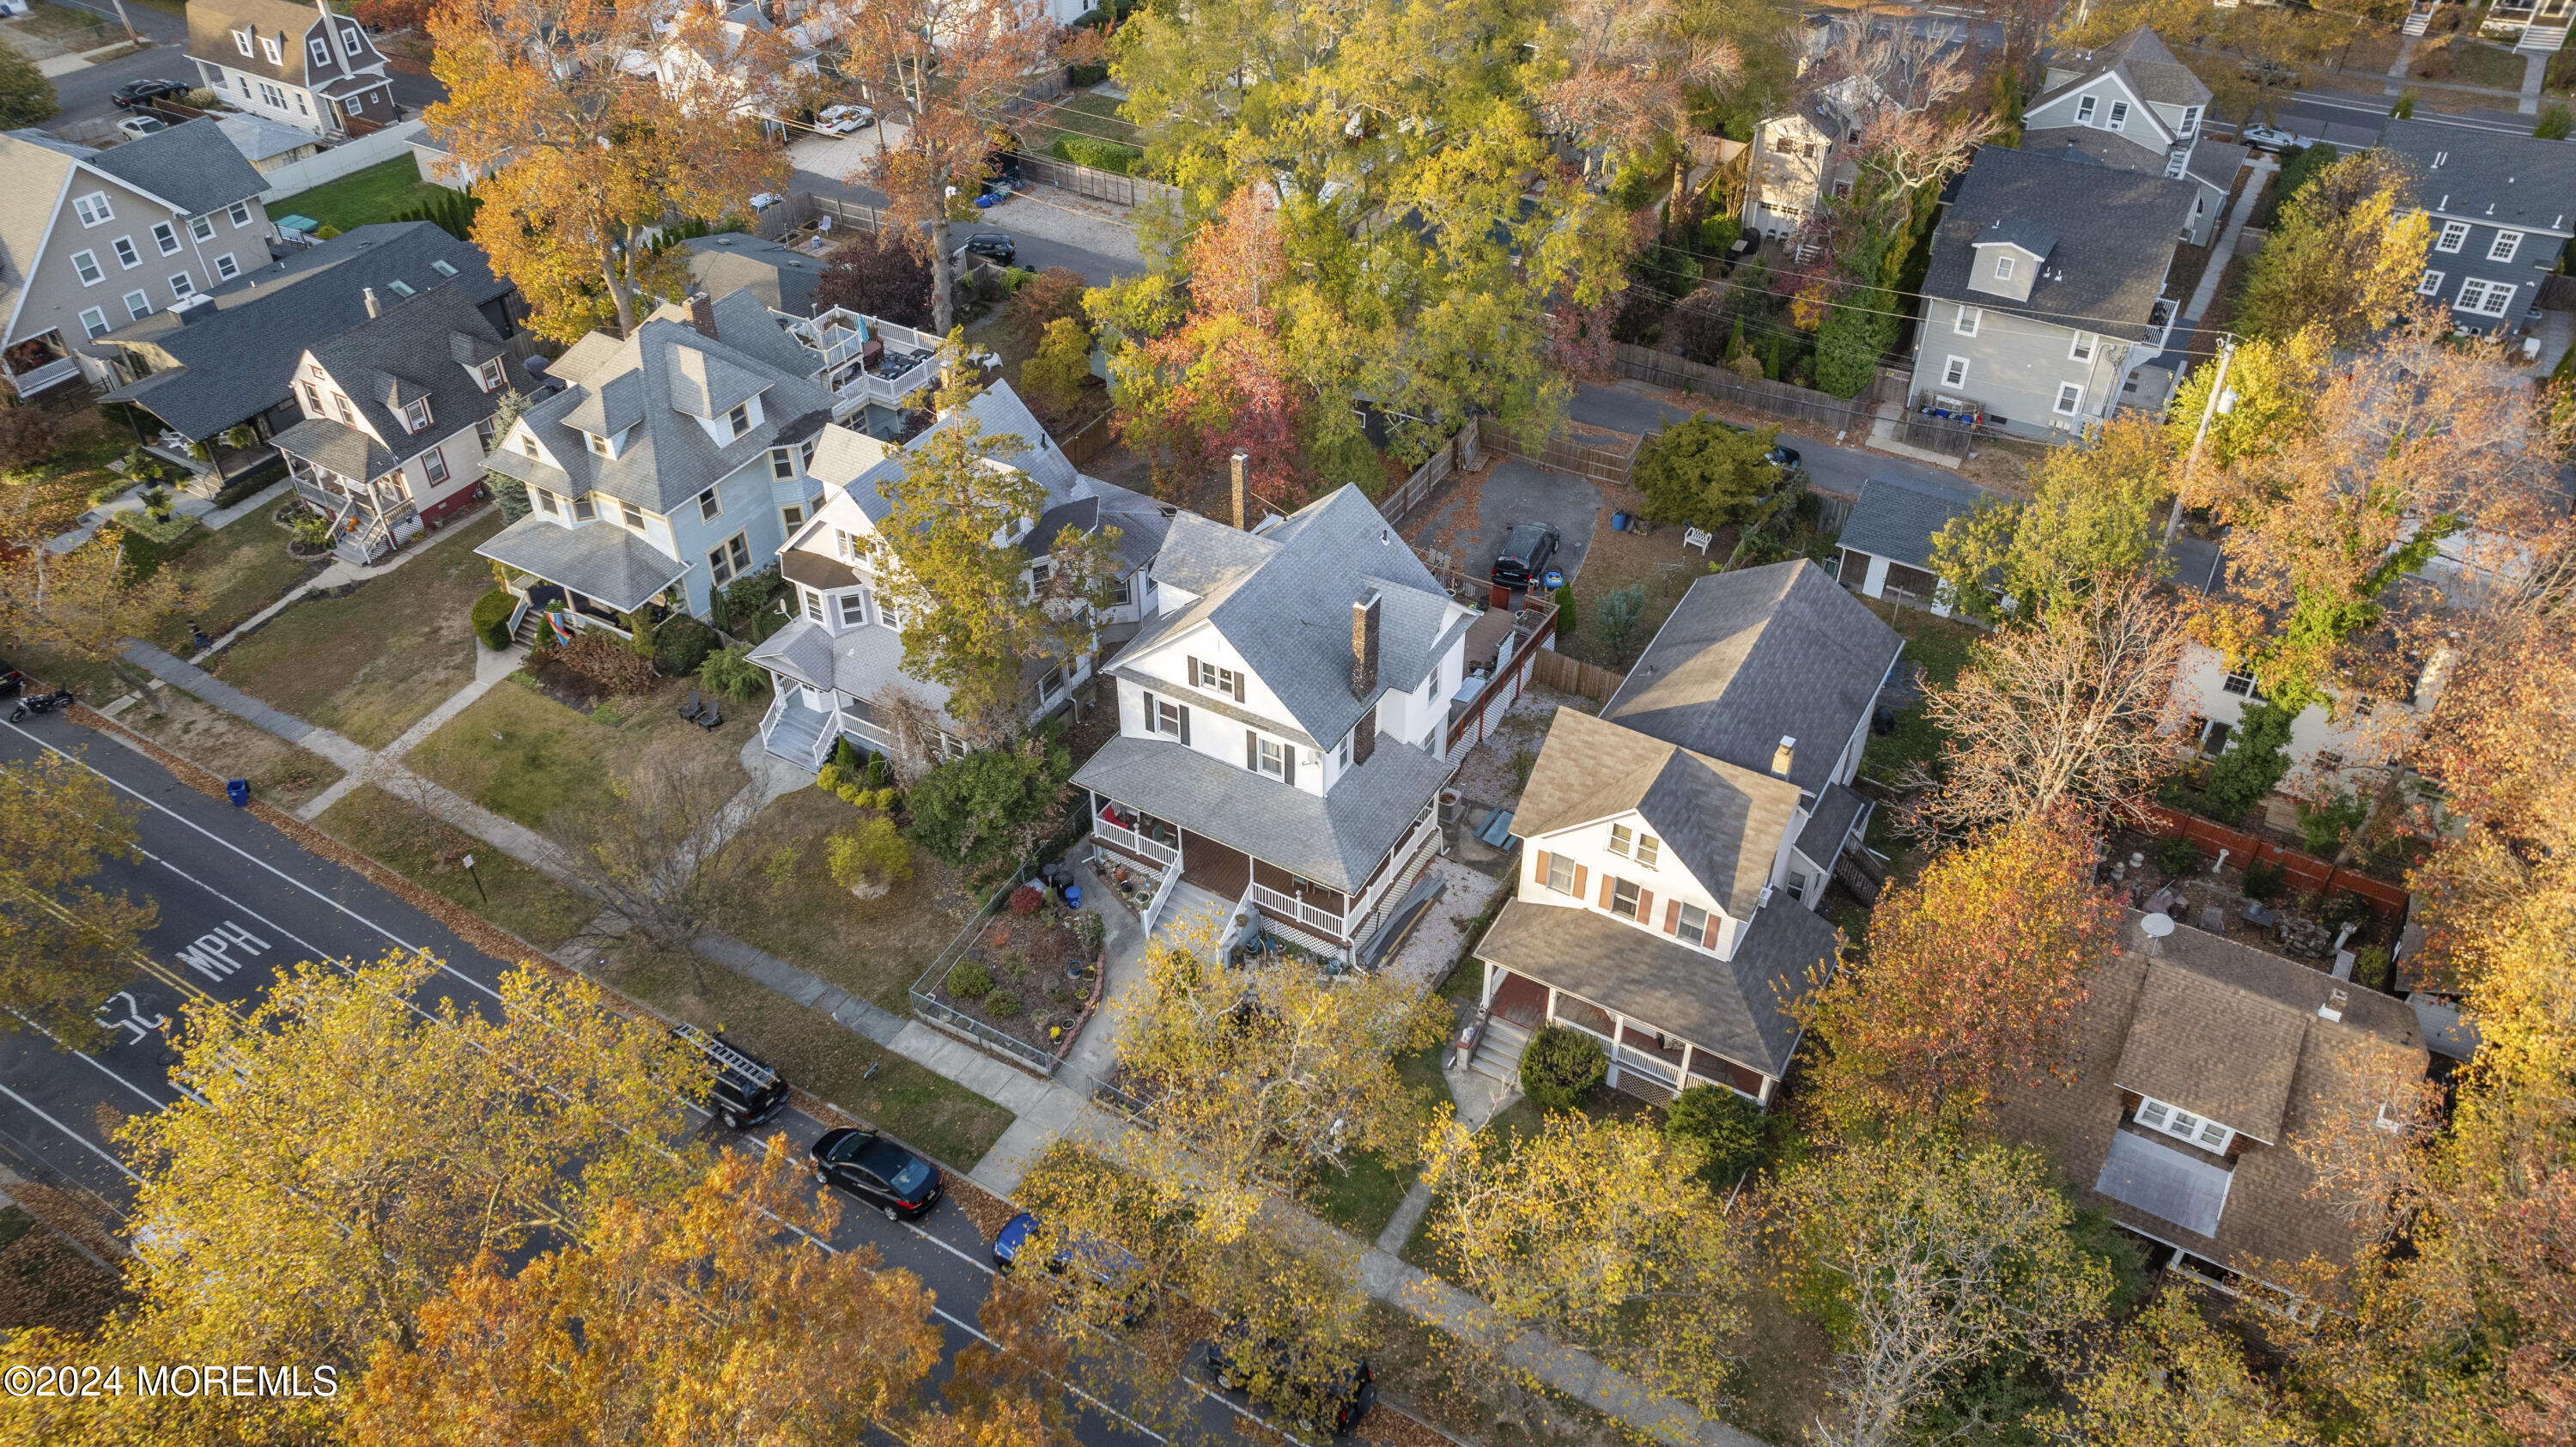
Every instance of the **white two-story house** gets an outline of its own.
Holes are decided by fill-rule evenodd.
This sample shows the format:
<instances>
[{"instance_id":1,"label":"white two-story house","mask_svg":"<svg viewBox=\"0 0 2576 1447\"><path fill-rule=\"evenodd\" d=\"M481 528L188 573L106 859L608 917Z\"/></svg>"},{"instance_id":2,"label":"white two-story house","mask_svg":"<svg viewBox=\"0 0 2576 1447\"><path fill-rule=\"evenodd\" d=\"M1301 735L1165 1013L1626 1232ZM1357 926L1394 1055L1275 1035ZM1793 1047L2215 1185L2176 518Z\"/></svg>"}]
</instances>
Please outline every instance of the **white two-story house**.
<instances>
[{"instance_id":1,"label":"white two-story house","mask_svg":"<svg viewBox=\"0 0 2576 1447\"><path fill-rule=\"evenodd\" d=\"M2048 56L2041 95L2025 111L2022 150L2067 150L2112 168L2188 181L2196 188L2186 238L2192 245L2206 245L2248 151L2244 146L2208 138L2200 127L2212 95L2205 83L2174 57L2152 30L2141 27L2098 51L2055 51Z\"/></svg>"},{"instance_id":2,"label":"white two-story house","mask_svg":"<svg viewBox=\"0 0 2576 1447\"><path fill-rule=\"evenodd\" d=\"M806 469L831 415L829 397L806 376L808 357L749 292L712 303L702 294L656 311L623 340L597 332L583 338L546 370L568 386L529 405L483 463L488 471L523 485L532 509L477 550L529 576L520 586L531 603L575 626L617 626L621 616L652 604L706 619L717 594L738 577L772 565L793 521L801 525L822 489Z\"/></svg>"},{"instance_id":3,"label":"white two-story house","mask_svg":"<svg viewBox=\"0 0 2576 1447\"><path fill-rule=\"evenodd\" d=\"M1285 517L1271 516L1246 532L1185 512L1175 518L1152 569L1152 593L1139 631L1103 672L1115 682L1120 731L1072 780L1088 793L1093 847L1102 863L1179 879L1224 901L1249 903L1269 931L1335 957L1358 959L1438 849L1437 795L1453 767L1445 755L1452 703L1465 677L1468 632L1479 611L1454 602L1358 488L1345 487Z\"/></svg>"},{"instance_id":4,"label":"white two-story house","mask_svg":"<svg viewBox=\"0 0 2576 1447\"><path fill-rule=\"evenodd\" d=\"M2035 437L2084 432L2125 404L2160 410L2166 400L2159 382L2152 397L2142 390L2138 373L2165 351L2182 298L2165 295L2166 279L2198 191L2193 183L2104 166L2067 152L1981 147L1935 235L1914 359L1913 388L1918 400L1974 411L2000 432Z\"/></svg>"},{"instance_id":5,"label":"white two-story house","mask_svg":"<svg viewBox=\"0 0 2576 1447\"><path fill-rule=\"evenodd\" d=\"M1511 1076L1529 1032L1553 1023L1599 1037L1614 1087L1657 1101L1695 1084L1721 1085L1768 1106L1798 1044L1793 1006L1835 966L1838 933L1816 910L1838 859L1865 831L1869 802L1851 788L1878 693L1901 651L1902 638L1812 563L1802 560L1700 578L1688 592L1597 718L1568 708L1557 711L1510 828L1525 846L1516 892L1475 950L1484 967L1478 1068Z\"/></svg>"},{"instance_id":6,"label":"white two-story house","mask_svg":"<svg viewBox=\"0 0 2576 1447\"><path fill-rule=\"evenodd\" d=\"M387 76L388 62L356 20L334 12L327 0L306 7L287 0L196 0L187 7L189 31L187 50L205 85L244 113L279 121L326 138L367 134L400 118Z\"/></svg>"},{"instance_id":7,"label":"white two-story house","mask_svg":"<svg viewBox=\"0 0 2576 1447\"><path fill-rule=\"evenodd\" d=\"M886 490L907 467L907 449L842 424L822 429L807 469L823 489L821 504L794 528L778 561L799 615L748 655L772 674L776 695L760 730L767 750L806 767L819 767L835 741L846 736L861 753L888 754L903 746L888 716L902 695L928 708L939 737L922 750L941 759L965 752L976 730L947 713L948 688L903 669L904 610L891 597L870 544L894 509ZM1007 383L997 383L959 410L974 420L983 438L1017 438L1017 454L988 463L1021 471L1046 488L1049 507L994 544L1021 547L1029 557L1024 582L1034 593L1054 563L1048 552L1067 527L1085 535L1115 528L1119 572L1117 601L1092 615L1098 636L1113 642L1131 632L1154 594L1148 570L1171 523L1155 500L1078 473ZM1096 649L1071 658L1025 660L1018 722L1031 723L1059 708L1092 673ZM954 413L944 416L909 446L959 424Z\"/></svg>"},{"instance_id":8,"label":"white two-story house","mask_svg":"<svg viewBox=\"0 0 2576 1447\"><path fill-rule=\"evenodd\" d=\"M2432 235L2417 293L2448 305L2452 323L2462 330L2503 335L2536 313L2539 284L2555 270L2576 228L2576 149L2566 142L2495 133L2461 137L2456 127L2393 117L2385 123L2380 145L2405 159L2415 176L2415 204L2430 215Z\"/></svg>"}]
</instances>

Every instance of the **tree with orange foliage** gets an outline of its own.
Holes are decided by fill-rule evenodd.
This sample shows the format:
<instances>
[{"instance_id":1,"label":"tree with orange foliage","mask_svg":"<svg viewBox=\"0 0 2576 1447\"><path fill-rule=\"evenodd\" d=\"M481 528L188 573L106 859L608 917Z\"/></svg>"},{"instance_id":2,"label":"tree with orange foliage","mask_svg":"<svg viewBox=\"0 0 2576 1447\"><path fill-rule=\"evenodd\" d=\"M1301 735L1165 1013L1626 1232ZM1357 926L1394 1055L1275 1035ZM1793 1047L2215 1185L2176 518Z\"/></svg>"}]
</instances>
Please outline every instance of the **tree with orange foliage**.
<instances>
[{"instance_id":1,"label":"tree with orange foliage","mask_svg":"<svg viewBox=\"0 0 2576 1447\"><path fill-rule=\"evenodd\" d=\"M1994 1091L2062 1072L2088 977L2117 951L2118 906L2093 883L2093 842L2077 818L2063 814L2027 819L1936 855L1914 884L1892 884L1871 913L1865 953L1842 968L1805 1007L1825 1051L1824 1078L1812 1094L1838 1122L1857 1123L1894 1117L1953 1124L1977 1117Z\"/></svg>"},{"instance_id":2,"label":"tree with orange foliage","mask_svg":"<svg viewBox=\"0 0 2576 1447\"><path fill-rule=\"evenodd\" d=\"M1011 109L1046 72L1097 57L1100 41L1092 31L1071 31L1053 21L1043 0L828 0L820 12L847 49L839 67L880 112L879 149L847 179L873 186L890 198L884 225L918 248L926 248L933 275L933 329L945 334L954 324L955 263L950 240L950 223L975 217L971 203L990 174L986 158L1008 140ZM888 123L906 128L900 145L885 141Z\"/></svg>"},{"instance_id":3,"label":"tree with orange foliage","mask_svg":"<svg viewBox=\"0 0 2576 1447\"><path fill-rule=\"evenodd\" d=\"M836 1197L816 1192L784 1137L771 1137L764 1157L725 1151L687 1193L664 1207L611 1203L577 1244L547 1252L512 1274L488 1251L453 1278L446 1293L423 1306L412 1346L381 1345L366 1372L352 1414L356 1440L367 1447L470 1447L587 1442L824 1444L852 1441L871 1423L905 1417L941 1350L930 1294L910 1272L882 1269L872 1252L821 1250L841 1211Z\"/></svg>"},{"instance_id":4,"label":"tree with orange foliage","mask_svg":"<svg viewBox=\"0 0 2576 1447\"><path fill-rule=\"evenodd\" d=\"M648 246L648 230L681 217L714 218L742 207L753 194L785 187L786 158L765 143L757 116L793 114L812 79L797 70L784 32L727 26L720 11L699 5L673 10L649 0L450 0L429 15L435 74L449 94L423 117L469 172L487 172L472 238L532 305L531 328L548 339L569 343L602 323L633 328L639 295L679 290L686 273ZM671 74L667 81L638 76L632 68L647 58Z\"/></svg>"}]
</instances>

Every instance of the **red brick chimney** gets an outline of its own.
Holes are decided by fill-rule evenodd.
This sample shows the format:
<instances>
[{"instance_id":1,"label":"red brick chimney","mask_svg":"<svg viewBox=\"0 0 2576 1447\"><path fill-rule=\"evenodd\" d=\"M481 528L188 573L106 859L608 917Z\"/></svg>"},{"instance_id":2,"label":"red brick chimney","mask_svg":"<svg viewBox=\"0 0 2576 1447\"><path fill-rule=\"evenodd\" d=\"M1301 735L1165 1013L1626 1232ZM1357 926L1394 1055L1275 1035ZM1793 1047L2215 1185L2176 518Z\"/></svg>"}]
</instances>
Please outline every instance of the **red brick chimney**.
<instances>
[{"instance_id":1,"label":"red brick chimney","mask_svg":"<svg viewBox=\"0 0 2576 1447\"><path fill-rule=\"evenodd\" d=\"M716 340L718 335L709 294L702 289L691 293L688 299L691 324L697 331L710 340Z\"/></svg>"}]
</instances>

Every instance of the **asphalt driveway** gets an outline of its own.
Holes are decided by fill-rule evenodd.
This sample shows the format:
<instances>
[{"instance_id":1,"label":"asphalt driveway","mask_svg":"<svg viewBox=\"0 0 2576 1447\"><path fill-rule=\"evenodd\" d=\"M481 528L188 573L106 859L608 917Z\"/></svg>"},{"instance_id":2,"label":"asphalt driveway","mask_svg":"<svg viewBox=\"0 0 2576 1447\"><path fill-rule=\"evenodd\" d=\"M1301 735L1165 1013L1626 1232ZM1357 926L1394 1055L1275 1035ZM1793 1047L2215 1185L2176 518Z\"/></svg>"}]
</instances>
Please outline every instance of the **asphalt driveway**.
<instances>
[{"instance_id":1,"label":"asphalt driveway","mask_svg":"<svg viewBox=\"0 0 2576 1447\"><path fill-rule=\"evenodd\" d=\"M1449 499L1410 529L1414 542L1426 544L1445 530L1454 530L1449 547L1471 579L1486 578L1511 527L1529 521L1556 527L1561 543L1549 566L1562 569L1571 581L1587 553L1604 499L1588 480L1548 470L1514 457L1501 457L1477 491L1474 517L1461 514L1466 489L1452 490Z\"/></svg>"},{"instance_id":2,"label":"asphalt driveway","mask_svg":"<svg viewBox=\"0 0 2576 1447\"><path fill-rule=\"evenodd\" d=\"M1959 475L1931 465L1853 447L1836 446L1827 438L1782 428L1778 441L1798 451L1813 488L1846 497L1856 496L1861 483L1872 475L1908 477L1956 485ZM1693 411L1624 385L1579 387L1570 412L1576 422L1652 437L1670 423L1686 419Z\"/></svg>"}]
</instances>

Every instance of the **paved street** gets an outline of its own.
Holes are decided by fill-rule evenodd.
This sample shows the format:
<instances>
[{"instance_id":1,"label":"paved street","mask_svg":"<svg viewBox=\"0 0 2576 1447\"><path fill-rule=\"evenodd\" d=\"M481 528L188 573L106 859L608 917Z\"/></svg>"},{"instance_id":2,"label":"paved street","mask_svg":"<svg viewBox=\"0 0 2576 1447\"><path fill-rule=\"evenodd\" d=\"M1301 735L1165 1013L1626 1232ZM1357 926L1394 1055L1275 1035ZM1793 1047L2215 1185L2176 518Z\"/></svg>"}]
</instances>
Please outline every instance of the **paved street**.
<instances>
[{"instance_id":1,"label":"paved street","mask_svg":"<svg viewBox=\"0 0 2576 1447\"><path fill-rule=\"evenodd\" d=\"M1147 268L1125 209L1077 197L1052 187L1038 186L980 214L978 222L952 225L952 241L961 244L966 233L983 229L1011 234L1019 251L1016 264L1033 269L1061 266L1077 271L1092 285L1104 285L1120 276L1142 274ZM899 144L904 133L900 124L865 130L851 137L803 136L789 146L794 190L877 206L885 204L885 195L847 178L858 174L877 151L881 130L886 144Z\"/></svg>"},{"instance_id":2,"label":"paved street","mask_svg":"<svg viewBox=\"0 0 2576 1447\"><path fill-rule=\"evenodd\" d=\"M1956 485L1958 474L1921 462L1867 451L1860 448L1833 445L1830 439L1808 435L1784 427L1779 441L1799 451L1814 487L1845 496L1856 495L1861 482L1873 474L1922 478ZM1620 431L1650 435L1690 414L1687 409L1662 401L1630 384L1580 387L1572 403L1571 414L1575 421Z\"/></svg>"},{"instance_id":3,"label":"paved street","mask_svg":"<svg viewBox=\"0 0 2576 1447\"><path fill-rule=\"evenodd\" d=\"M108 1143L105 1122L136 1111L164 1109L179 1097L158 1022L176 1022L183 997L202 996L237 1005L256 999L282 967L306 958L376 958L389 949L425 949L446 962L427 993L488 1009L505 963L481 954L429 917L353 872L314 856L257 817L200 795L148 758L97 732L53 716L0 726L0 761L17 762L50 750L72 755L117 783L143 808L140 863L115 862L93 883L157 902L160 920L145 939L151 965L99 1013L120 1038L93 1057L64 1050L32 1030L0 1036L0 1155L22 1174L45 1183L86 1188L121 1211L136 1181ZM832 1245L839 1249L872 1246L887 1264L912 1270L937 1293L951 1352L964 1345L992 1273L985 1245L969 1219L951 1204L913 1225L899 1225L853 1205ZM1092 1447L1141 1447L1167 1439L1098 1408L1085 1407L1079 1436ZM772 1127L802 1147L822 1133L822 1123L793 1110ZM1197 1405L1196 1424L1210 1435L1229 1428L1236 1410L1213 1397Z\"/></svg>"}]
</instances>

